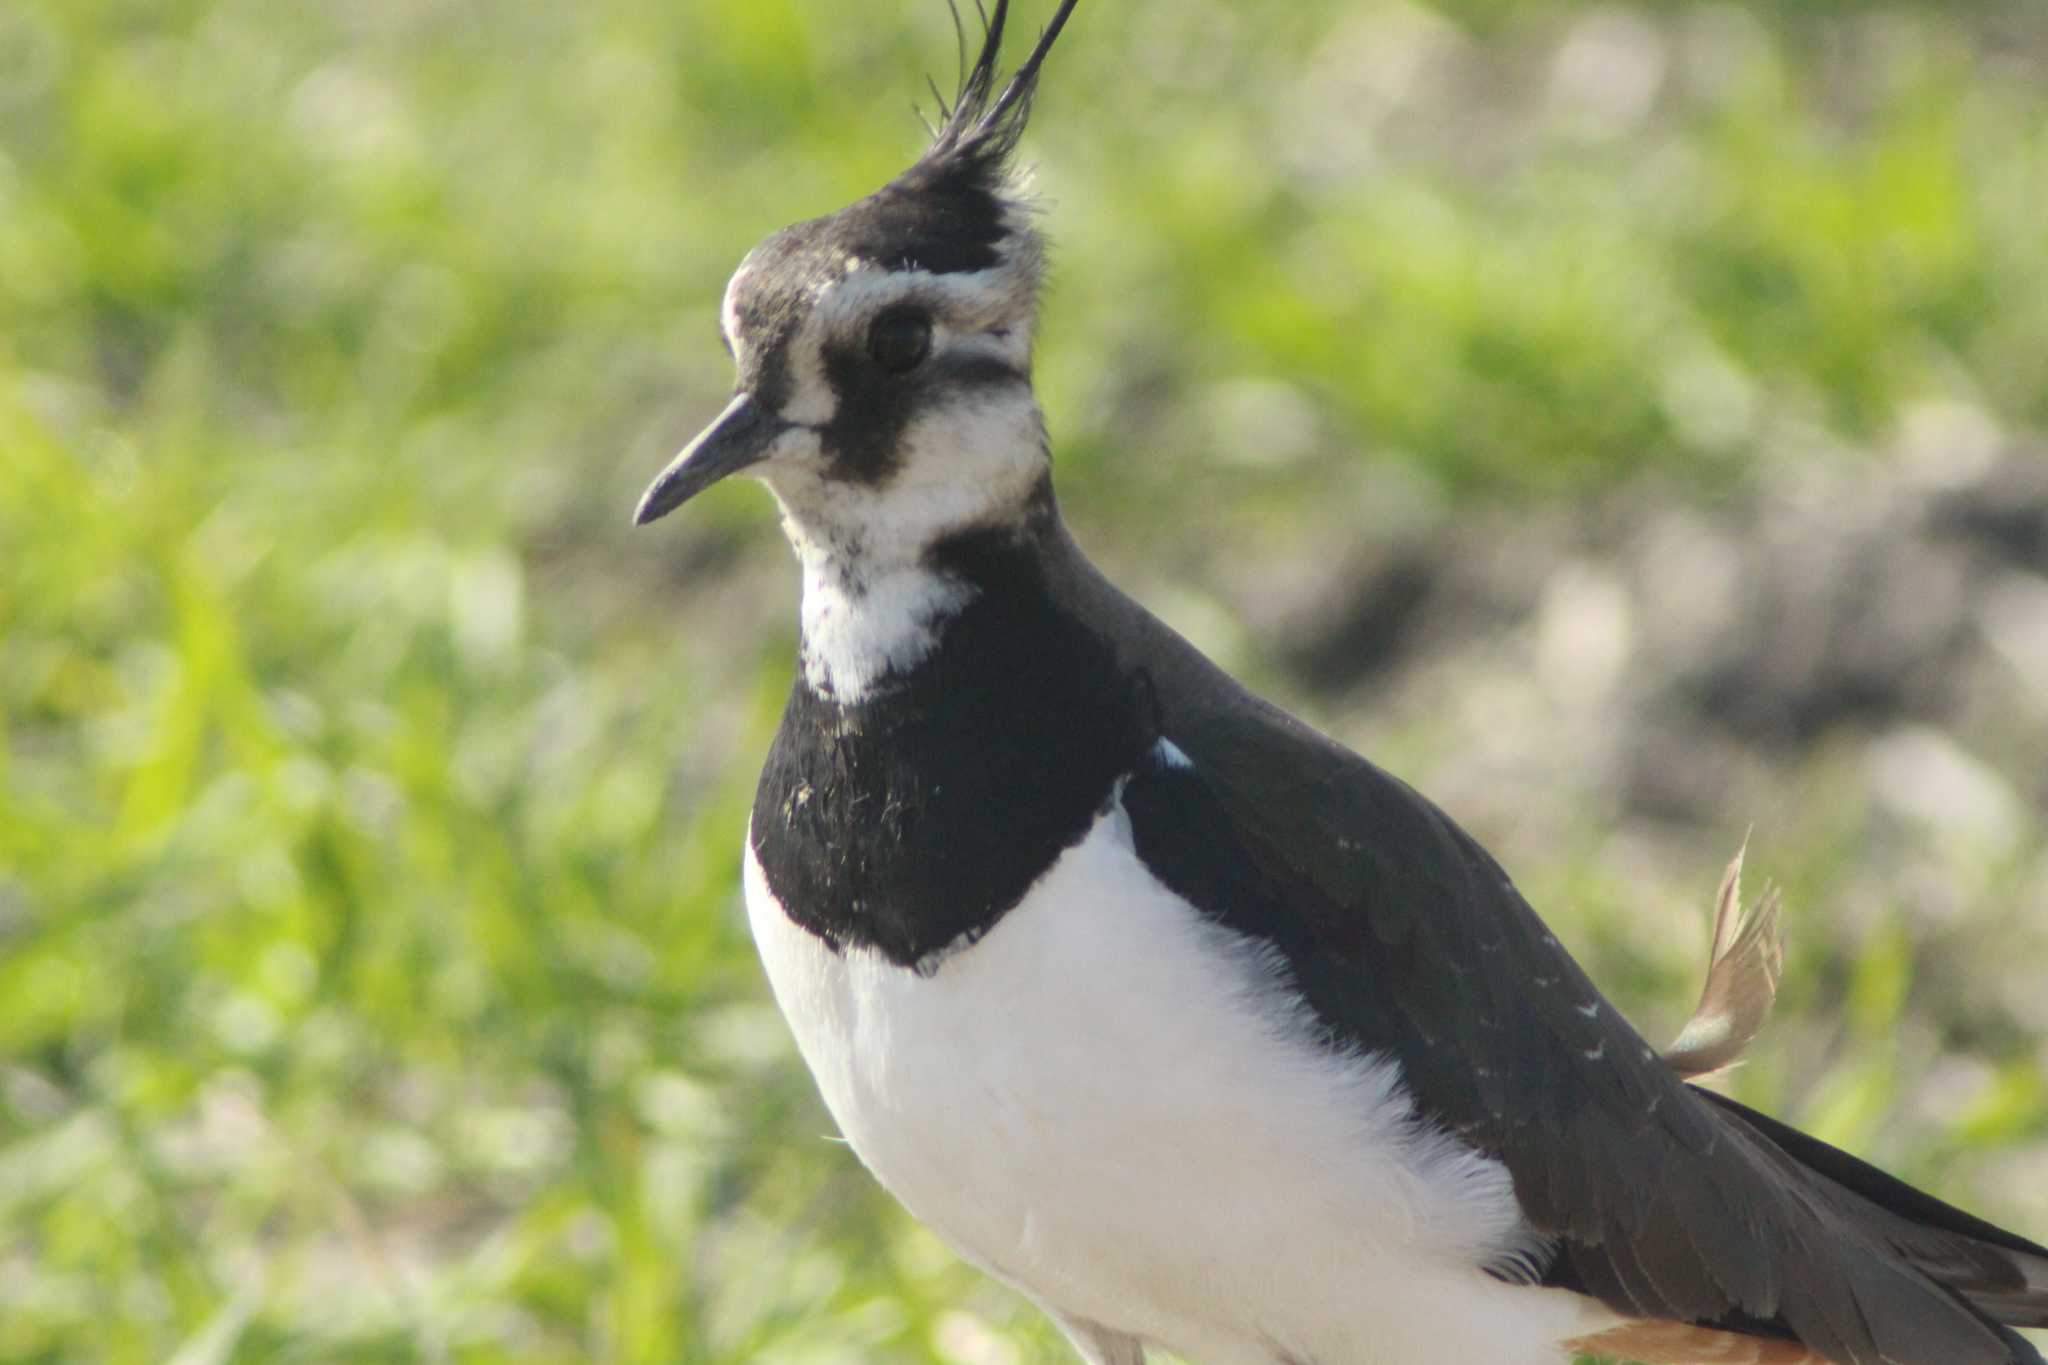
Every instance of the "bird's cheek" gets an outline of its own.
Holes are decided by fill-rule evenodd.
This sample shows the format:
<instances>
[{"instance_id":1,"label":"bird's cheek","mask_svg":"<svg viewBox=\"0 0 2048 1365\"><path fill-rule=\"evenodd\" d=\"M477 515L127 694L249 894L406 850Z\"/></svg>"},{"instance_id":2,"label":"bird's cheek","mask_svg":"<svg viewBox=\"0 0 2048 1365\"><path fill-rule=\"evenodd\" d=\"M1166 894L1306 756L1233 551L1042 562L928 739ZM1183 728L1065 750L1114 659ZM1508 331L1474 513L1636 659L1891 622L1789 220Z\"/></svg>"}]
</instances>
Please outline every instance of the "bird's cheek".
<instances>
[{"instance_id":1,"label":"bird's cheek","mask_svg":"<svg viewBox=\"0 0 2048 1365\"><path fill-rule=\"evenodd\" d=\"M769 449L764 459L748 472L779 492L815 485L821 481L827 461L821 434L816 428L793 425L783 432Z\"/></svg>"}]
</instances>

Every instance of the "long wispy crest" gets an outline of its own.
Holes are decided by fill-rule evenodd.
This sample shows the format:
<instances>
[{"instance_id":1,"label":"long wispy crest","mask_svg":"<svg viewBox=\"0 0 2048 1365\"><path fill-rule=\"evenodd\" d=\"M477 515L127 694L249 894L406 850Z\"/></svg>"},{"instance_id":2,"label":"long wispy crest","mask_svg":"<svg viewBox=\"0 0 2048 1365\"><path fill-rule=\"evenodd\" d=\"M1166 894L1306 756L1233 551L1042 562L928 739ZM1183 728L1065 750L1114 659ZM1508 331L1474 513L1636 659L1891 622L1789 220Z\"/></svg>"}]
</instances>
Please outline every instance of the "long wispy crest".
<instances>
[{"instance_id":1,"label":"long wispy crest","mask_svg":"<svg viewBox=\"0 0 2048 1365\"><path fill-rule=\"evenodd\" d=\"M952 105L939 98L940 122L930 146L912 170L937 177L963 176L987 183L1000 176L1026 125L1040 67L1079 0L1063 0L1030 53L998 91L997 67L1008 16L1008 0L994 0L992 12L975 3L983 25L983 43L971 66L965 62L965 42L957 0L950 0L962 57L962 72Z\"/></svg>"}]
</instances>

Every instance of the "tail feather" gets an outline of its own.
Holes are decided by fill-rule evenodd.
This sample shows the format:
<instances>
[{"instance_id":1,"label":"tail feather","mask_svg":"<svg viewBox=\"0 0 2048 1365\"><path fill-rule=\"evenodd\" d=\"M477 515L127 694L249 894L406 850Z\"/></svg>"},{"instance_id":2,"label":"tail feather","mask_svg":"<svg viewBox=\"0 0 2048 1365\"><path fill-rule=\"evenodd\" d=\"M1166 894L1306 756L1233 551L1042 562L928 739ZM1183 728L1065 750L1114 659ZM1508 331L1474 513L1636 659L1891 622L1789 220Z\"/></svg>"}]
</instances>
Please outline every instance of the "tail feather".
<instances>
[{"instance_id":1,"label":"tail feather","mask_svg":"<svg viewBox=\"0 0 2048 1365\"><path fill-rule=\"evenodd\" d=\"M1698 1093L1819 1180L1819 1190L1894 1251L1901 1262L1970 1307L2005 1341L2016 1365L2042 1365L2042 1355L2010 1329L2048 1327L2048 1248L1950 1205L1834 1147L1719 1094L1700 1089Z\"/></svg>"}]
</instances>

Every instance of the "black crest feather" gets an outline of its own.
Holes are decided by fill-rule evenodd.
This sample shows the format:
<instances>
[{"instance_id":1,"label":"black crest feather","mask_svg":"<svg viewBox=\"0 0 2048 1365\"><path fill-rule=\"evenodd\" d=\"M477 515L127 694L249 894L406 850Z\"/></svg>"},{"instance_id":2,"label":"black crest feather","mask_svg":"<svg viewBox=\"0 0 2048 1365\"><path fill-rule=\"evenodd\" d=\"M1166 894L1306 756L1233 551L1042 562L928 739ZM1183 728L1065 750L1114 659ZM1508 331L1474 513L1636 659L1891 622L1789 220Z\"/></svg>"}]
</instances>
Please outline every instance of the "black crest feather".
<instances>
[{"instance_id":1,"label":"black crest feather","mask_svg":"<svg viewBox=\"0 0 2048 1365\"><path fill-rule=\"evenodd\" d=\"M941 122L928 149L908 174L913 178L942 181L960 178L990 189L1000 177L1025 128L1042 64L1079 0L1063 0L1027 57L998 90L998 63L1008 16L1008 0L994 0L992 11L982 11L983 43L971 66L965 65L951 108L940 99ZM956 0L949 0L959 36L959 13Z\"/></svg>"},{"instance_id":2,"label":"black crest feather","mask_svg":"<svg viewBox=\"0 0 2048 1365\"><path fill-rule=\"evenodd\" d=\"M981 47L970 65L966 58L966 35L956 0L951 0L962 73L951 105L935 91L940 122L927 149L911 167L870 196L824 218L784 230L762 258L804 256L828 274L850 259L938 274L986 270L1006 262L1035 272L1038 235L1017 211L1021 202L1008 183L1008 161L1024 130L1041 66L1078 0L1063 0L1028 56L999 87L998 65L1008 17L1008 0L995 0L991 10L978 8L983 28Z\"/></svg>"}]
</instances>

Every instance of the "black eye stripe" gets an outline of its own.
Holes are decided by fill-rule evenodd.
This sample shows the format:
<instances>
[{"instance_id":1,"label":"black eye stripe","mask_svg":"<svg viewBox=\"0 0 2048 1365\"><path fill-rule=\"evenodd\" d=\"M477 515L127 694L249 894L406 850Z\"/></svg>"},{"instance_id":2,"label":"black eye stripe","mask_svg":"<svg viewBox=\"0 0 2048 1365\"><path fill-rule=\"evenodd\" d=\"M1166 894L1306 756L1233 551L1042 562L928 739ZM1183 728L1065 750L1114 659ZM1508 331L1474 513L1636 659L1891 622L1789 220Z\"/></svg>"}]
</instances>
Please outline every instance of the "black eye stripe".
<instances>
[{"instance_id":1,"label":"black eye stripe","mask_svg":"<svg viewBox=\"0 0 2048 1365\"><path fill-rule=\"evenodd\" d=\"M1004 388L1029 387L1025 368L985 351L940 352L907 377L880 372L862 345L842 343L825 347L822 365L834 399L832 418L818 429L827 478L877 487L887 484L901 457L900 444L912 423L924 413L966 396Z\"/></svg>"},{"instance_id":2,"label":"black eye stripe","mask_svg":"<svg viewBox=\"0 0 2048 1365\"><path fill-rule=\"evenodd\" d=\"M1022 368L1000 357L980 351L941 357L941 362L936 366L932 383L961 388L998 387L1009 384L1029 384L1029 378Z\"/></svg>"}]
</instances>

